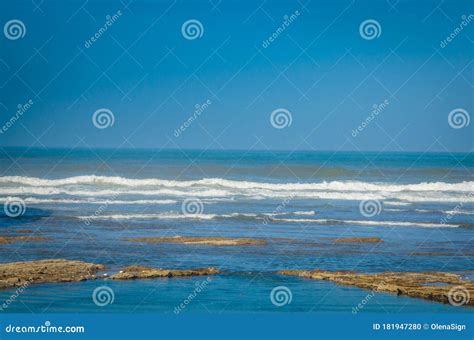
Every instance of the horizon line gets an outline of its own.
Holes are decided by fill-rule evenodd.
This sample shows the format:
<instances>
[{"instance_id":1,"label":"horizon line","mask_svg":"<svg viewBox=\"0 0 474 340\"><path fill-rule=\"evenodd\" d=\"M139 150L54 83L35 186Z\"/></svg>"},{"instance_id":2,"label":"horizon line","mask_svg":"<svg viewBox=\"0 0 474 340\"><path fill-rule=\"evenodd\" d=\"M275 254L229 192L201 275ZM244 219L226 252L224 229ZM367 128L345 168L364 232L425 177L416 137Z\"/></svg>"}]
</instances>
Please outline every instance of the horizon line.
<instances>
[{"instance_id":1,"label":"horizon line","mask_svg":"<svg viewBox=\"0 0 474 340\"><path fill-rule=\"evenodd\" d=\"M467 154L474 153L474 149L467 151L437 151L415 150L410 151L390 150L332 150L322 149L318 150L302 149L295 150L285 149L232 149L210 148L206 149L202 148L164 148L142 147L133 148L127 147L123 148L105 147L81 147L55 146L51 147L43 146L45 147L37 146L4 146L0 145L0 149L14 149L43 150L47 151L48 150L100 150L107 151L111 150L116 151L130 151L134 150L141 151L198 151L205 152L209 151L216 152L245 152L249 153L254 152L273 152L284 153L282 152L291 153L303 152L326 153L374 153L385 154L389 153L393 154L414 153L418 154L422 153L429 154Z\"/></svg>"}]
</instances>

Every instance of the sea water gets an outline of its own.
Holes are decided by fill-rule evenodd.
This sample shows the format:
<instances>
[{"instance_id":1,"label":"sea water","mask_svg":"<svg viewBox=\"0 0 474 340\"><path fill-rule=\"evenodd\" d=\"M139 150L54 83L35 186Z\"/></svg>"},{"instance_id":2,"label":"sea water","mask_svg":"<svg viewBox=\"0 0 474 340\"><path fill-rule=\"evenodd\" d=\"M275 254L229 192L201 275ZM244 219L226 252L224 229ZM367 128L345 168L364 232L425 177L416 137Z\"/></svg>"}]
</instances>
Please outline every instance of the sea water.
<instances>
[{"instance_id":1,"label":"sea water","mask_svg":"<svg viewBox=\"0 0 474 340\"><path fill-rule=\"evenodd\" d=\"M12 202L22 202L20 215L11 218L4 210L0 218L0 235L47 237L45 241L19 242L0 246L0 263L58 258L98 263L107 266L100 279L85 282L30 285L19 295L12 289L0 291L0 302L10 300L7 312L151 312L174 313L277 312L336 312L351 313L364 300L363 308L356 312L462 312L465 308L383 293L372 294L368 291L324 281L315 281L278 275L277 270L293 269L352 270L362 272L404 271L444 271L469 276L474 258L472 242L474 221L474 158L472 154L428 153L286 152L261 151L44 149L5 148L0 151L0 199L5 208ZM107 280L107 276L130 264L171 269L214 266L223 272L217 276L124 281ZM267 240L267 244L254 246L230 246L186 245L174 243L150 244L131 242L126 238L174 236L248 237ZM114 294L113 302L99 307L93 300L94 289L109 286ZM270 296L273 288L287 287L292 297L282 307L272 303ZM344 237L380 237L383 243L335 243L334 239Z\"/></svg>"}]
</instances>

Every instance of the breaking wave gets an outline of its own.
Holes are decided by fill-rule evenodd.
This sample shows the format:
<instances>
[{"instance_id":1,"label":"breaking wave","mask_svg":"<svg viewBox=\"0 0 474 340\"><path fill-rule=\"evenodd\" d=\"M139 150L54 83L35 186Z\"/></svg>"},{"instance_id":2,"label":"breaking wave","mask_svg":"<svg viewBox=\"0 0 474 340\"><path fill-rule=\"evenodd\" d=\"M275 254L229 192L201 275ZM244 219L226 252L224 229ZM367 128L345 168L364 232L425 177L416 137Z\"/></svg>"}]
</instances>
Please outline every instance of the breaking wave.
<instances>
[{"instance_id":1,"label":"breaking wave","mask_svg":"<svg viewBox=\"0 0 474 340\"><path fill-rule=\"evenodd\" d=\"M291 196L297 199L358 200L374 199L387 200L389 205L401 205L411 202L474 202L474 182L466 181L457 183L435 182L427 182L411 184L378 183L355 181L337 181L313 183L279 183L240 181L217 178L207 178L199 180L182 181L158 179L135 179L120 177L96 176L78 176L59 179L44 179L32 177L14 176L2 176L0 180L0 195L36 195L40 196L55 195L61 195L85 197L98 197L124 195L155 196L174 198L178 197L221 198L266 199L277 199Z\"/></svg>"}]
</instances>

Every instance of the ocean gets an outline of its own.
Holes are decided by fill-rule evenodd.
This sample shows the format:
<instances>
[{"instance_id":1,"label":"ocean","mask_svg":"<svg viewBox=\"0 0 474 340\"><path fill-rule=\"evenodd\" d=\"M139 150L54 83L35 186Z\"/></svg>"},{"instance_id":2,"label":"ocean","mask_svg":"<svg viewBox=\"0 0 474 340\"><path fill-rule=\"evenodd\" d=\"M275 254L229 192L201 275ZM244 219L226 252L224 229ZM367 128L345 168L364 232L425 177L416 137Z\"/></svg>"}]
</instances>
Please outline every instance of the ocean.
<instances>
[{"instance_id":1,"label":"ocean","mask_svg":"<svg viewBox=\"0 0 474 340\"><path fill-rule=\"evenodd\" d=\"M107 266L102 279L92 281L30 285L9 304L7 312L153 312L166 313L289 312L328 312L353 313L356 306L365 300L358 312L406 313L417 312L466 312L465 308L378 292L368 297L369 291L324 281L315 281L278 275L277 270L295 269L352 270L362 272L405 271L446 271L472 278L474 222L474 156L469 153L378 153L297 151L141 150L2 148L0 152L0 199L5 208L0 217L0 235L29 235L45 237L49 240L0 245L0 263L58 258L98 263ZM217 276L124 281L111 281L107 277L129 264L171 269L207 267L217 267L223 272ZM266 245L234 246L187 245L174 243L150 244L128 242L127 237L205 236L258 238L268 240ZM99 307L92 297L95 288L108 286L113 292L113 302ZM335 243L334 239L346 237L380 237L383 243ZM272 303L271 292L276 287L288 288L287 302L283 307ZM0 301L10 300L16 289L0 290Z\"/></svg>"}]
</instances>

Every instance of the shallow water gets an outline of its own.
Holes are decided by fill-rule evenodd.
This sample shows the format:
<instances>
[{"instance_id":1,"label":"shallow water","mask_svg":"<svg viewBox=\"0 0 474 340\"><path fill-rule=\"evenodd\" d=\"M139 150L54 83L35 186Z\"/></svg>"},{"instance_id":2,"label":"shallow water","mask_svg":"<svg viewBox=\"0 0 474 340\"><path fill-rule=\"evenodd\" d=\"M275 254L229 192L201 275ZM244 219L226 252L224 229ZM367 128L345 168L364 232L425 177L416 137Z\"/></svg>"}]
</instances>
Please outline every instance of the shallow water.
<instances>
[{"instance_id":1,"label":"shallow water","mask_svg":"<svg viewBox=\"0 0 474 340\"><path fill-rule=\"evenodd\" d=\"M0 218L1 235L29 235L49 237L49 241L23 242L0 246L0 262L8 262L55 258L75 259L104 264L109 275L131 264L168 268L188 268L214 266L222 270L183 310L210 313L250 311L322 311L349 312L367 296L368 291L334 284L280 276L274 273L281 269L302 269L351 270L369 272L392 271L447 271L469 275L474 257L473 243L473 179L474 157L469 154L457 154L295 153L192 151L146 151L5 149L0 165L0 200L4 202L21 201L24 205L23 214L15 218L3 214ZM60 312L155 311L171 313L206 277L121 281L100 280L87 282L30 286L8 307L9 311ZM225 247L173 244L143 244L124 240L133 236L201 236L249 237L266 239L269 243L259 246ZM465 308L378 293L364 305L363 311L388 312L465 311ZM102 285L111 286L115 296L113 303L102 308L92 302L93 289ZM279 308L270 302L270 292L277 286L289 287L292 295L291 303ZM382 243L334 243L334 237L381 237ZM0 291L0 301L7 300L15 290ZM18 230L32 230L31 234L19 234ZM370 204L361 206L361 201L368 199Z\"/></svg>"}]
</instances>

